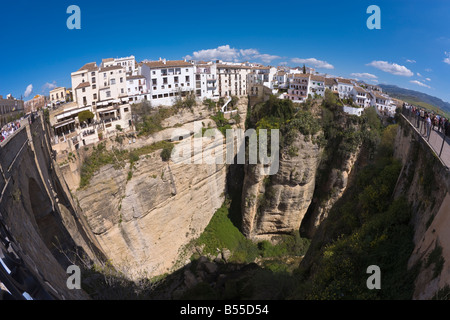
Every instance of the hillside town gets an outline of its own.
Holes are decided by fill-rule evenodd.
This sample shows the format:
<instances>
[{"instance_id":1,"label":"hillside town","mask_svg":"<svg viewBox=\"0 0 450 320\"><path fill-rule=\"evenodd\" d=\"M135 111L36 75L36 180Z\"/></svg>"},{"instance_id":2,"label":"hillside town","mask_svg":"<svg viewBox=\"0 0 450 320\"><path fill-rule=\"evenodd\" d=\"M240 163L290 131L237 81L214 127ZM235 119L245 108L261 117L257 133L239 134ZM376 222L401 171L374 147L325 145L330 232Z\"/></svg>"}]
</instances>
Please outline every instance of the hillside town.
<instances>
[{"instance_id":1,"label":"hillside town","mask_svg":"<svg viewBox=\"0 0 450 320\"><path fill-rule=\"evenodd\" d=\"M166 60L161 58L156 61L145 60L139 63L133 55L128 57L103 59L100 64L89 62L70 74L72 88L57 87L50 91L48 96L38 95L26 102L12 98L0 99L0 114L18 113L29 114L42 109L50 110L50 122L52 129L54 148L74 150L99 141L118 132L128 132L133 131L132 109L134 104L145 102L155 108L173 105L177 99L182 99L188 95L195 95L196 100L201 101L208 99L215 101L236 97L261 95L268 91L282 99L288 99L295 103L303 103L309 98L324 98L326 89L332 91L342 103L344 113L360 116L365 108L374 107L379 114L388 117L393 117L399 102L385 94L379 86L367 84L356 79L349 79L322 74L305 65L293 68L285 66L277 67L248 62L240 63L217 60L211 61ZM8 124L6 120L2 118L2 125Z\"/></svg>"}]
</instances>

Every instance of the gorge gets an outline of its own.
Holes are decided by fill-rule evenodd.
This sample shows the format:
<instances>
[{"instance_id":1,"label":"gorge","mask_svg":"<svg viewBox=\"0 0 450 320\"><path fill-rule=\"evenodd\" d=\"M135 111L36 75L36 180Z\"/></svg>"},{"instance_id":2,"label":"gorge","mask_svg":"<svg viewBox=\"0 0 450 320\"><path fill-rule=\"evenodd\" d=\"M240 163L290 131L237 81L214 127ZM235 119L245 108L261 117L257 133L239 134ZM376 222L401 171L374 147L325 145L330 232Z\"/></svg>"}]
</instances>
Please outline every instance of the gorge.
<instances>
[{"instance_id":1,"label":"gorge","mask_svg":"<svg viewBox=\"0 0 450 320\"><path fill-rule=\"evenodd\" d=\"M323 100L311 100L300 107L270 96L259 102L240 98L230 119L219 119L215 111L203 105L175 111L161 120L161 129L138 138L110 139L94 147L81 149L75 154L54 155L45 134L47 125L41 120L23 130L22 151L8 150L9 144L1 149L2 154L20 154L19 158L3 157L8 163L2 163L2 208L7 208L2 218L30 273L56 298L80 299L109 297L106 283L97 284L99 274L110 272L111 278L119 278L123 293L144 279L151 279L152 284L138 297L173 299L185 297L202 298L338 299L343 297L374 298L405 298L390 287L395 280L406 283L406 298L431 298L448 285L447 260L450 248L444 232L449 210L449 173L405 119L398 115L395 125L384 127L372 109L360 118L344 114L335 100L328 96ZM281 134L279 171L271 176L261 176L258 164L184 164L160 158L161 150L167 146L174 130L182 128L195 139L194 121L202 122L203 128L229 129L234 128L279 129ZM237 230L241 233L237 248L217 247L215 254L197 241L225 209L233 225L227 231L228 235ZM367 278L364 263L369 262L363 250L378 258L382 272L392 273L384 291L376 293L356 284ZM84 291L69 291L64 286L64 269L73 262L84 267ZM391 241L402 245L389 252L389 258L379 255ZM32 241L23 241L24 227L16 221L20 213ZM401 258L398 265L386 263L396 251ZM213 140L205 138L203 148L213 148ZM436 247L440 253L435 261L428 258ZM33 215L37 203L49 205ZM86 179L86 163L91 164L92 174ZM293 266L290 270L275 271L283 264ZM302 238L310 239L310 246L301 247ZM29 170L21 172L16 168L26 163ZM355 274L338 276L346 268ZM269 290L262 282L278 285ZM275 255L276 248L291 249ZM347 247L354 248L349 257L344 251ZM61 250L53 249L57 237ZM253 251L244 258L236 254ZM36 250L45 253L43 258L35 254ZM276 267L266 267L274 259Z\"/></svg>"}]
</instances>

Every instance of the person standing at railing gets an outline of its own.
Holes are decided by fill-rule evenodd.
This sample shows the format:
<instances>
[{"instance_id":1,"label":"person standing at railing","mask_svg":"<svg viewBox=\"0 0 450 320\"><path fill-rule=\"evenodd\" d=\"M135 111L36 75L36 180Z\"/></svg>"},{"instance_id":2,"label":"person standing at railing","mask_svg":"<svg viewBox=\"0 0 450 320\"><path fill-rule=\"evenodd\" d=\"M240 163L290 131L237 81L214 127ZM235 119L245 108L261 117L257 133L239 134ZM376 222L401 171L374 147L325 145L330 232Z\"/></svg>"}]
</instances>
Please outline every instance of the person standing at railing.
<instances>
[{"instance_id":1,"label":"person standing at railing","mask_svg":"<svg viewBox=\"0 0 450 320\"><path fill-rule=\"evenodd\" d=\"M417 109L416 113L417 121L416 127L418 128L420 127L421 113L420 109Z\"/></svg>"},{"instance_id":2,"label":"person standing at railing","mask_svg":"<svg viewBox=\"0 0 450 320\"><path fill-rule=\"evenodd\" d=\"M431 130L432 124L432 122L430 117L428 114L425 117L426 129L426 137L429 138Z\"/></svg>"}]
</instances>

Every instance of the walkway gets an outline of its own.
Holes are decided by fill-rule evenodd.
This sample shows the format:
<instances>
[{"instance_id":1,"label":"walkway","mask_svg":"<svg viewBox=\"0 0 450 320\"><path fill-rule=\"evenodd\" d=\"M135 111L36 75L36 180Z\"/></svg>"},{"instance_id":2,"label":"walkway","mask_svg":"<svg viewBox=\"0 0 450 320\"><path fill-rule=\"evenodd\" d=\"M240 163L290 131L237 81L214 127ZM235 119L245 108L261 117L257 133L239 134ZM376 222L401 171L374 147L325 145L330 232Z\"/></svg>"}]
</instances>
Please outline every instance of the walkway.
<instances>
[{"instance_id":1,"label":"walkway","mask_svg":"<svg viewBox=\"0 0 450 320\"><path fill-rule=\"evenodd\" d=\"M444 132L437 132L438 128L431 129L429 137L426 133L426 126L424 122L420 117L418 122L417 117L406 110L404 110L403 114L410 123L415 130L420 133L423 138L433 149L437 155L445 165L448 168L450 168L450 136L445 136Z\"/></svg>"}]
</instances>

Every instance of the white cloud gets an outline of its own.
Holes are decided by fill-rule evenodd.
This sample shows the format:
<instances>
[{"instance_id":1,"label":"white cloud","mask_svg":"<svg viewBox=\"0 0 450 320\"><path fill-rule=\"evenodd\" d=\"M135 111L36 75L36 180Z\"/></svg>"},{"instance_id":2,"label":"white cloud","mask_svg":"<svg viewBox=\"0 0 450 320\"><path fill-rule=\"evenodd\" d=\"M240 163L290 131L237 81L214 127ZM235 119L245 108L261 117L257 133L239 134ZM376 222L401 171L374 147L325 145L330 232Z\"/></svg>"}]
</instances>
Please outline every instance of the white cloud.
<instances>
[{"instance_id":1,"label":"white cloud","mask_svg":"<svg viewBox=\"0 0 450 320\"><path fill-rule=\"evenodd\" d=\"M390 73L395 75L411 77L415 74L410 70L404 66L399 65L395 63L391 63L384 61L373 61L370 63L366 65L368 66L372 66L385 72Z\"/></svg>"},{"instance_id":2,"label":"white cloud","mask_svg":"<svg viewBox=\"0 0 450 320\"><path fill-rule=\"evenodd\" d=\"M421 77L423 76L419 73L415 73L417 74L417 76Z\"/></svg>"},{"instance_id":3,"label":"white cloud","mask_svg":"<svg viewBox=\"0 0 450 320\"><path fill-rule=\"evenodd\" d=\"M444 59L443 62L448 63L446 64L450 64L450 52L445 52L445 55L448 57Z\"/></svg>"},{"instance_id":4,"label":"white cloud","mask_svg":"<svg viewBox=\"0 0 450 320\"><path fill-rule=\"evenodd\" d=\"M431 81L431 79L429 78L427 78L424 80Z\"/></svg>"},{"instance_id":5,"label":"white cloud","mask_svg":"<svg viewBox=\"0 0 450 320\"><path fill-rule=\"evenodd\" d=\"M430 88L431 88L431 87L421 82L416 80L413 80L409 82L415 84L416 84L423 87Z\"/></svg>"},{"instance_id":6,"label":"white cloud","mask_svg":"<svg viewBox=\"0 0 450 320\"><path fill-rule=\"evenodd\" d=\"M256 54L258 55L254 55L253 58L259 59L263 62L268 64L269 63L273 60L280 59L281 57L275 55L263 54Z\"/></svg>"},{"instance_id":7,"label":"white cloud","mask_svg":"<svg viewBox=\"0 0 450 320\"><path fill-rule=\"evenodd\" d=\"M29 85L28 85L24 93L25 98L26 97L29 97L31 94L33 90L33 85L31 84Z\"/></svg>"},{"instance_id":8,"label":"white cloud","mask_svg":"<svg viewBox=\"0 0 450 320\"><path fill-rule=\"evenodd\" d=\"M375 75L368 73L351 73L350 75L354 77L356 77L366 79L375 79L379 78Z\"/></svg>"},{"instance_id":9,"label":"white cloud","mask_svg":"<svg viewBox=\"0 0 450 320\"><path fill-rule=\"evenodd\" d=\"M426 72L432 72L432 69L430 68L425 69Z\"/></svg>"},{"instance_id":10,"label":"white cloud","mask_svg":"<svg viewBox=\"0 0 450 320\"><path fill-rule=\"evenodd\" d=\"M273 60L281 58L279 56L267 54L262 54L256 49L240 49L232 48L228 45L224 45L216 48L197 51L190 55L183 57L189 60L204 60L208 61L215 60L221 60L231 62L237 62L254 59L258 59L265 63L269 63Z\"/></svg>"},{"instance_id":11,"label":"white cloud","mask_svg":"<svg viewBox=\"0 0 450 320\"><path fill-rule=\"evenodd\" d=\"M303 64L317 68L330 69L334 69L334 66L325 61L322 61L315 58L302 59L300 58L294 58L290 60L294 63Z\"/></svg>"},{"instance_id":12,"label":"white cloud","mask_svg":"<svg viewBox=\"0 0 450 320\"><path fill-rule=\"evenodd\" d=\"M50 91L56 88L57 87L56 85L56 81L54 81L51 83L47 82L47 84L46 82L42 88L42 92L47 91L45 90L50 90Z\"/></svg>"},{"instance_id":13,"label":"white cloud","mask_svg":"<svg viewBox=\"0 0 450 320\"><path fill-rule=\"evenodd\" d=\"M416 61L414 60L407 59L406 62L412 63L416 63Z\"/></svg>"}]
</instances>

